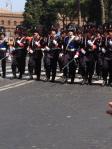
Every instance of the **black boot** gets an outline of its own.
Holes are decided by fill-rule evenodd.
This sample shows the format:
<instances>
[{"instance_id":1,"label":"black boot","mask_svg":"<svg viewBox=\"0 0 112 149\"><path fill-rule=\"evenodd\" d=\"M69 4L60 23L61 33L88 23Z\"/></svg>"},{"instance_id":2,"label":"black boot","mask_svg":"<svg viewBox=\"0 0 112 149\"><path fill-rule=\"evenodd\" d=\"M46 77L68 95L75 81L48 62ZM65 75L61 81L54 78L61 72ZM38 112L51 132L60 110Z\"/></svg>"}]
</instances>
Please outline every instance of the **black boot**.
<instances>
[{"instance_id":1,"label":"black boot","mask_svg":"<svg viewBox=\"0 0 112 149\"><path fill-rule=\"evenodd\" d=\"M17 78L16 74L13 74L13 78L16 79Z\"/></svg>"},{"instance_id":2,"label":"black boot","mask_svg":"<svg viewBox=\"0 0 112 149\"><path fill-rule=\"evenodd\" d=\"M55 75L52 75L51 83L52 81L54 84L55 80Z\"/></svg>"},{"instance_id":3,"label":"black boot","mask_svg":"<svg viewBox=\"0 0 112 149\"><path fill-rule=\"evenodd\" d=\"M6 78L6 73L3 72L2 77L2 78Z\"/></svg>"},{"instance_id":4,"label":"black boot","mask_svg":"<svg viewBox=\"0 0 112 149\"><path fill-rule=\"evenodd\" d=\"M67 83L67 77L64 76L63 79L63 83Z\"/></svg>"},{"instance_id":5,"label":"black boot","mask_svg":"<svg viewBox=\"0 0 112 149\"><path fill-rule=\"evenodd\" d=\"M55 78L52 78L50 82L54 83L55 82Z\"/></svg>"},{"instance_id":6,"label":"black boot","mask_svg":"<svg viewBox=\"0 0 112 149\"><path fill-rule=\"evenodd\" d=\"M71 84L74 84L74 78L71 78Z\"/></svg>"},{"instance_id":7,"label":"black boot","mask_svg":"<svg viewBox=\"0 0 112 149\"><path fill-rule=\"evenodd\" d=\"M106 86L107 84L107 80L103 80L102 86Z\"/></svg>"},{"instance_id":8,"label":"black boot","mask_svg":"<svg viewBox=\"0 0 112 149\"><path fill-rule=\"evenodd\" d=\"M34 75L30 74L28 80L28 81L33 80L33 76Z\"/></svg>"},{"instance_id":9,"label":"black boot","mask_svg":"<svg viewBox=\"0 0 112 149\"><path fill-rule=\"evenodd\" d=\"M84 77L81 83L81 85L83 85L87 83L87 81Z\"/></svg>"},{"instance_id":10,"label":"black boot","mask_svg":"<svg viewBox=\"0 0 112 149\"><path fill-rule=\"evenodd\" d=\"M18 78L18 79L22 79L22 75L20 74Z\"/></svg>"},{"instance_id":11,"label":"black boot","mask_svg":"<svg viewBox=\"0 0 112 149\"><path fill-rule=\"evenodd\" d=\"M88 84L91 85L92 85L92 78L90 76L88 79Z\"/></svg>"},{"instance_id":12,"label":"black boot","mask_svg":"<svg viewBox=\"0 0 112 149\"><path fill-rule=\"evenodd\" d=\"M36 80L39 81L40 81L40 76L37 76Z\"/></svg>"}]
</instances>

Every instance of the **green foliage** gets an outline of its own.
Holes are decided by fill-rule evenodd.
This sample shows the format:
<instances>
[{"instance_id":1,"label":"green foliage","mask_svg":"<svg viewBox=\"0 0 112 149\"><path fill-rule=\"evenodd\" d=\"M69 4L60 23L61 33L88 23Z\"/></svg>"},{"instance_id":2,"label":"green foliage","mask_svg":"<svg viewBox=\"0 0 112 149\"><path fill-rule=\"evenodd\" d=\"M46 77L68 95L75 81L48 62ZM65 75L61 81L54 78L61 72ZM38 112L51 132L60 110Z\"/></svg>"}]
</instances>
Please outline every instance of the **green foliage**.
<instances>
[{"instance_id":1,"label":"green foliage","mask_svg":"<svg viewBox=\"0 0 112 149\"><path fill-rule=\"evenodd\" d=\"M40 25L40 24L44 26L44 28L48 29L57 22L59 16L61 16L63 24L63 25L65 24L68 17L71 22L76 18L78 17L78 0L26 0L24 15L25 20L24 25L25 23L27 27L32 27ZM85 0L80 0L80 4L81 12L82 16L85 21L89 21L94 22L97 24L101 24L102 20L102 10L101 1L103 2L104 1L104 7L106 17L106 21L111 20L112 16L112 4L111 0Z\"/></svg>"},{"instance_id":2,"label":"green foliage","mask_svg":"<svg viewBox=\"0 0 112 149\"><path fill-rule=\"evenodd\" d=\"M31 28L35 28L34 27L42 25L45 29L47 29L51 28L52 25L55 24L55 23L57 19L57 14L53 8L54 6L53 7L52 3L48 3L47 0L27 0L25 5L24 18L25 19L24 23L27 27Z\"/></svg>"},{"instance_id":3,"label":"green foliage","mask_svg":"<svg viewBox=\"0 0 112 149\"><path fill-rule=\"evenodd\" d=\"M28 26L35 26L39 24L39 19L43 12L43 8L42 1L40 0L27 0L25 6L24 19L25 17L25 24Z\"/></svg>"}]
</instances>

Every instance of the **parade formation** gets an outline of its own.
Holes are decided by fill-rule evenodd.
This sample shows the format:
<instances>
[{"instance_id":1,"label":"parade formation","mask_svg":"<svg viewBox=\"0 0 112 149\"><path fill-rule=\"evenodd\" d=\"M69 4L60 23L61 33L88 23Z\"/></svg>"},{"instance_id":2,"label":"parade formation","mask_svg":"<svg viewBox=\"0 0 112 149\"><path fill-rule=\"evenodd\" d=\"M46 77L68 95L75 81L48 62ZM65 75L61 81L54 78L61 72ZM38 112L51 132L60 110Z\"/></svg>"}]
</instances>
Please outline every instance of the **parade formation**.
<instances>
[{"instance_id":1,"label":"parade formation","mask_svg":"<svg viewBox=\"0 0 112 149\"><path fill-rule=\"evenodd\" d=\"M13 77L13 79L22 79L25 72L26 64L26 57L29 56L28 62L28 66L29 80L33 80L33 74L37 75L36 76L36 80L39 81L41 76L41 72L42 60L43 62L46 75L46 81L55 82L57 71L57 65L59 65L60 70L63 74L63 78L62 82L67 83L69 78L71 80L71 84L73 84L77 73L79 73L82 77L81 85L87 84L91 85L94 74L97 74L98 79L103 79L102 87L106 85L112 86L112 23L108 23L101 26L97 27L92 24L85 25L81 28L73 27L72 25L65 29L58 31L54 28L51 28L47 35L45 35L37 29L33 30L32 36L28 36L26 29L22 28L16 28L15 33L15 37L11 37L7 39L4 32L1 32L0 37L0 55L2 70L2 77L5 78L6 76L6 62L7 58L11 60L11 66ZM19 77L17 77L17 70L19 73Z\"/></svg>"}]
</instances>

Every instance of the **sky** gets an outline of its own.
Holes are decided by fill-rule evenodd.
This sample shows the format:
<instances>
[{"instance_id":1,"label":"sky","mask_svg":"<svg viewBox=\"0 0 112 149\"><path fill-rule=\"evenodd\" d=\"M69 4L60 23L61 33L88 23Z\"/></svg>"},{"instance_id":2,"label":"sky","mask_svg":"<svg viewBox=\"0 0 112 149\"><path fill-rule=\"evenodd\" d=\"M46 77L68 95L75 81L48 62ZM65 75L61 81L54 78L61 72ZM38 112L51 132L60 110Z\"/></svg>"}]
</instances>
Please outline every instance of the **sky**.
<instances>
[{"instance_id":1,"label":"sky","mask_svg":"<svg viewBox=\"0 0 112 149\"><path fill-rule=\"evenodd\" d=\"M25 11L24 10L24 8L26 0L11 0L12 2L12 11L17 12Z\"/></svg>"},{"instance_id":2,"label":"sky","mask_svg":"<svg viewBox=\"0 0 112 149\"><path fill-rule=\"evenodd\" d=\"M24 8L26 0L0 0L0 8L6 8L11 9L12 8L12 11L15 12L23 12L24 10ZM11 7L11 6L12 6L13 7Z\"/></svg>"}]
</instances>

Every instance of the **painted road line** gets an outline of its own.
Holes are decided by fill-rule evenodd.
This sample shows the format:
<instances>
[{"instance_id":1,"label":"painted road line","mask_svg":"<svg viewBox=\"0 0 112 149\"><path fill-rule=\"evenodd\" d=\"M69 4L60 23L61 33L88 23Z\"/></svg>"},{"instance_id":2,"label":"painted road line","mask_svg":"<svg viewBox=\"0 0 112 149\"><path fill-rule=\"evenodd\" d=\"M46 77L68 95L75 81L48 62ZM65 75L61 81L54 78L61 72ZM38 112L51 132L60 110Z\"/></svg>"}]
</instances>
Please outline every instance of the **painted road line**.
<instances>
[{"instance_id":1,"label":"painted road line","mask_svg":"<svg viewBox=\"0 0 112 149\"><path fill-rule=\"evenodd\" d=\"M4 91L15 88L28 84L33 83L31 82L35 82L32 80L30 81L25 81L25 82L14 85L6 87L0 88L0 92Z\"/></svg>"},{"instance_id":2,"label":"painted road line","mask_svg":"<svg viewBox=\"0 0 112 149\"><path fill-rule=\"evenodd\" d=\"M21 81L23 80L13 83L8 84L0 87L0 89L5 88L12 86L14 86L18 84L20 84L28 81L25 80Z\"/></svg>"}]
</instances>

